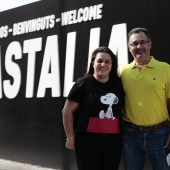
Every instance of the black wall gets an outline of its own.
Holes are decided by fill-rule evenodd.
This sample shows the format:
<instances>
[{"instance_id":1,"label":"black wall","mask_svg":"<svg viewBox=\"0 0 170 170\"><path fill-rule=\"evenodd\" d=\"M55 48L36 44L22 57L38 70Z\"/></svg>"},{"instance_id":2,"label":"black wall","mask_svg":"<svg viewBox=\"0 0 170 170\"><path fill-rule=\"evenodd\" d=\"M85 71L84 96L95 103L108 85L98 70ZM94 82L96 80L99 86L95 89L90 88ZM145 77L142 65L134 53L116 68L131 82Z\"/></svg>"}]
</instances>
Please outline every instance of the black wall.
<instances>
[{"instance_id":1,"label":"black wall","mask_svg":"<svg viewBox=\"0 0 170 170\"><path fill-rule=\"evenodd\" d=\"M170 31L170 1L166 0L159 1L157 0L84 0L42 0L42 1L20 7L0 13L0 27L7 25L11 29L14 23L30 20L36 18L54 14L56 18L60 18L62 12L91 6L99 4L103 4L102 19L62 26L60 22L55 24L53 28L32 32L14 36L9 32L7 37L0 38L0 44L1 68L2 76L1 80L2 90L2 96L0 99L0 158L6 159L59 169L68 170L76 170L74 151L65 150L65 136L62 123L62 117L61 113L65 100L63 96L65 65L66 48L67 40L67 34L73 32L77 32L76 43L75 58L74 77L74 81L83 75L86 70L87 56L88 58L90 29L97 27L101 28L100 46L103 45L108 46L112 27L114 25L125 23L127 27L127 32L136 27L146 27L150 32L153 43L151 54L157 59L170 63L170 52L169 47ZM47 37L51 35L58 35L59 53L60 88L61 96L53 97L51 92L51 88L47 88L44 97L37 97L38 86L44 54ZM7 71L5 65L6 55L6 51L10 43L15 41L20 43L22 51L22 59L15 59L15 56L12 57L12 61L17 64L21 71L21 85L18 93L14 98L10 98L5 95L3 88L3 80L9 80L13 85L14 79ZM23 53L23 42L26 40L42 37L42 50L36 53L34 85L34 92L31 98L25 97L27 73L28 54ZM133 60L129 53L129 62Z\"/></svg>"}]
</instances>

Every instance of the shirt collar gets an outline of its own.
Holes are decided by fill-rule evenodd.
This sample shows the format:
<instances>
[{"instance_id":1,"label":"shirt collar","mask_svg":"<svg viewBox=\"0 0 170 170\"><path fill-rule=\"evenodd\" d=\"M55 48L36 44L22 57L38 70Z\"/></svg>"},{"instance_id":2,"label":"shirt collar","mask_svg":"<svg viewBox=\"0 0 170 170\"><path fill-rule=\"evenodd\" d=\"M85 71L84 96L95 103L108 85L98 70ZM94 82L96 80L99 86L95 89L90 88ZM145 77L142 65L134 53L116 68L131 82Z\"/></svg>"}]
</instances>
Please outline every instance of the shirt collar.
<instances>
[{"instance_id":1,"label":"shirt collar","mask_svg":"<svg viewBox=\"0 0 170 170\"><path fill-rule=\"evenodd\" d=\"M155 66L155 63L156 61L153 56L150 56L151 58L150 62L146 65L146 66L151 68ZM131 64L131 69L134 69L136 67L134 59L133 62Z\"/></svg>"}]
</instances>

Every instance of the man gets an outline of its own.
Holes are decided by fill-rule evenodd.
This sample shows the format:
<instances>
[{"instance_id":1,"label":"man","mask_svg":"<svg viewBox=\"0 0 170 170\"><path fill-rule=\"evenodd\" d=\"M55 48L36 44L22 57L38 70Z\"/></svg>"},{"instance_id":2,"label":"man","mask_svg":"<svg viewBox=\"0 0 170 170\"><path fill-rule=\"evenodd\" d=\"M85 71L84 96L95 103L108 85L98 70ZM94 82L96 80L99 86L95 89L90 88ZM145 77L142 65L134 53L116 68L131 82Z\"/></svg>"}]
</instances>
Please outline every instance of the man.
<instances>
[{"instance_id":1,"label":"man","mask_svg":"<svg viewBox=\"0 0 170 170\"><path fill-rule=\"evenodd\" d=\"M124 119L123 142L123 150L125 166L125 170L143 170L144 166L145 154L147 152L149 156L153 170L169 170L167 159L168 149L170 149L169 121L170 120L169 116L168 111L170 107L170 67L167 63L158 61L152 56L150 56L150 51L152 44L150 36L146 28L134 28L128 34L129 38L128 47L134 59L133 62L123 67L121 71L121 77L125 94L125 108Z\"/></svg>"}]
</instances>

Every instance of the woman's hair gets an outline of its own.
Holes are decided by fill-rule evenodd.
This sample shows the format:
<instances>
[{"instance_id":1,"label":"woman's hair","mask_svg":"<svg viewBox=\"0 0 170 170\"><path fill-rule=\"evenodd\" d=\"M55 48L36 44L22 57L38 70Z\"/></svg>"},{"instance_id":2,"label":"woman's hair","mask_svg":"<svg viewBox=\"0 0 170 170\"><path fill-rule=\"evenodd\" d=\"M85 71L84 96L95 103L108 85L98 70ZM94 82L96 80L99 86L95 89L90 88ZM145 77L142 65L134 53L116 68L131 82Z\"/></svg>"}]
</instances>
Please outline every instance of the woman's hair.
<instances>
[{"instance_id":1,"label":"woman's hair","mask_svg":"<svg viewBox=\"0 0 170 170\"><path fill-rule=\"evenodd\" d=\"M112 67L110 72L109 75L110 76L117 78L119 77L118 72L118 61L116 55L114 55L114 54L108 47L102 46L98 48L93 51L91 60L89 68L89 70L88 70L86 75L93 75L94 73L94 69L93 64L94 66L94 60L95 60L98 53L106 53L110 55L112 64Z\"/></svg>"}]
</instances>

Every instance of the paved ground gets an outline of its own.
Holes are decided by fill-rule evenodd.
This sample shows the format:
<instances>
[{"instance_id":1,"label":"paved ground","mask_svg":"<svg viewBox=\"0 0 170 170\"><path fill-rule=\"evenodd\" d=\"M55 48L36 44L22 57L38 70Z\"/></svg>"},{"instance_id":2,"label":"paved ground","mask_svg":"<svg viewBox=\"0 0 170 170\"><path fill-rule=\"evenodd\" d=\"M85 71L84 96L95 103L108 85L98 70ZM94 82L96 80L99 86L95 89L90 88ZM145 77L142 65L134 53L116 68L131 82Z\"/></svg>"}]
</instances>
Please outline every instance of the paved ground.
<instances>
[{"instance_id":1,"label":"paved ground","mask_svg":"<svg viewBox=\"0 0 170 170\"><path fill-rule=\"evenodd\" d=\"M60 170L58 169L54 169L42 167L28 164L21 163L7 160L1 159L0 160L0 170Z\"/></svg>"}]
</instances>

